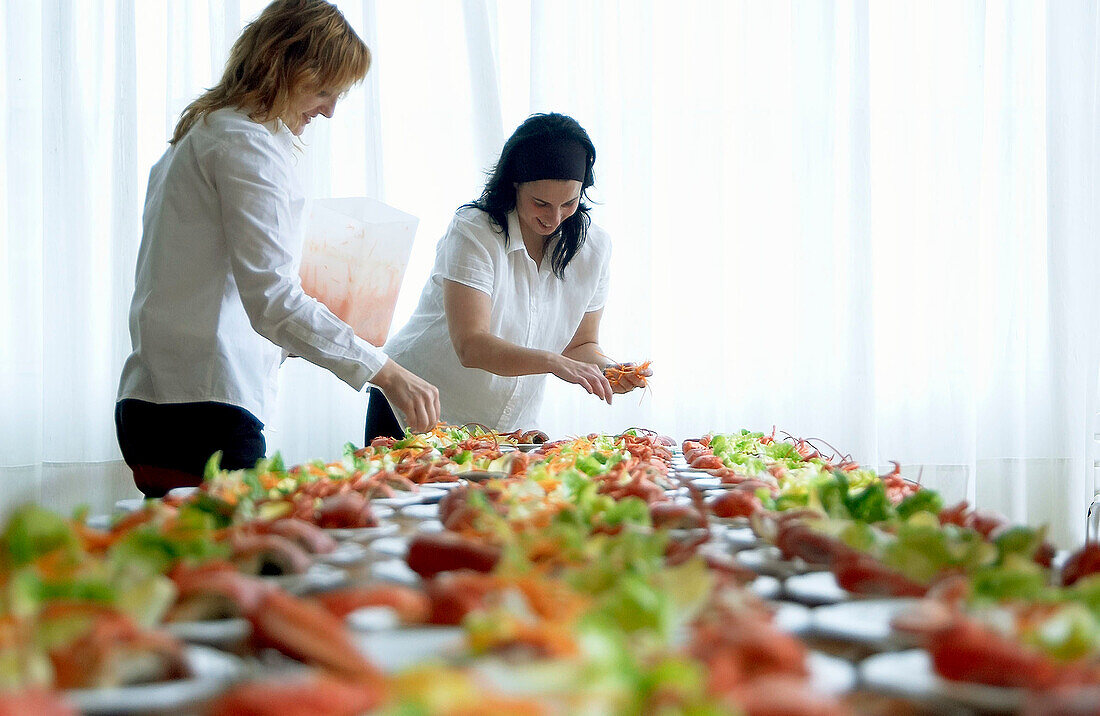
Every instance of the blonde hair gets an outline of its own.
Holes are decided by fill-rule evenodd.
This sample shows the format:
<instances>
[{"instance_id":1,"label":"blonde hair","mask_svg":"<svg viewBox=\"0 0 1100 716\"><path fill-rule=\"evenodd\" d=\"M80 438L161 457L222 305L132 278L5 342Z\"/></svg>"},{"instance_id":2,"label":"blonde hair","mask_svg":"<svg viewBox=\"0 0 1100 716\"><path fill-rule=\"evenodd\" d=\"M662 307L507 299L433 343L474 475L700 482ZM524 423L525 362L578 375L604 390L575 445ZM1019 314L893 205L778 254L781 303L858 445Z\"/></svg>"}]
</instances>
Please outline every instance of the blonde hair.
<instances>
[{"instance_id":1,"label":"blonde hair","mask_svg":"<svg viewBox=\"0 0 1100 716\"><path fill-rule=\"evenodd\" d=\"M337 8L323 0L274 0L256 19L246 26L232 48L221 80L188 105L181 115L170 143L174 144L182 139L198 120L217 109L232 107L246 110L253 120L265 122L285 115L295 91L305 87L341 92L363 79L371 63L370 51Z\"/></svg>"}]
</instances>

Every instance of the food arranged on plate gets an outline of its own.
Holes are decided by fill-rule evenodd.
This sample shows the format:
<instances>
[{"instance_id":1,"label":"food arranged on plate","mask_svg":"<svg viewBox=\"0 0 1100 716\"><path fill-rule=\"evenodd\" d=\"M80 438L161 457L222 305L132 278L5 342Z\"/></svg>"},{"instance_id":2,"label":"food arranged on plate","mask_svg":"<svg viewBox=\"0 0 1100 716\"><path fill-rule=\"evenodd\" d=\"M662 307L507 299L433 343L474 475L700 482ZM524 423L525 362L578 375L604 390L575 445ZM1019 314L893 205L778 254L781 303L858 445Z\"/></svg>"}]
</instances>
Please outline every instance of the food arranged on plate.
<instances>
[{"instance_id":1,"label":"food arranged on plate","mask_svg":"<svg viewBox=\"0 0 1100 716\"><path fill-rule=\"evenodd\" d=\"M1 533L0 714L12 709L141 711L139 687L179 685L160 699L161 708L210 713L278 713L290 701L316 714L399 713L850 713L859 711L853 667L812 647L849 640L871 653L920 646L923 686L892 683L888 670L868 659L863 687L919 701L938 677L932 697L972 705L973 693L950 684L975 684L1019 705L1020 693L1100 686L1100 547L1086 547L1056 570L1046 533L959 505L947 508L935 492L903 478L897 466L881 475L821 441L743 430L684 441L681 456L671 440L643 429L554 440L532 431L501 434L470 424L345 448L340 460L288 466L276 455L250 470L222 471L214 455L202 486L143 503L105 523L28 506L12 515ZM212 675L210 653L229 659Z\"/></svg>"}]
</instances>

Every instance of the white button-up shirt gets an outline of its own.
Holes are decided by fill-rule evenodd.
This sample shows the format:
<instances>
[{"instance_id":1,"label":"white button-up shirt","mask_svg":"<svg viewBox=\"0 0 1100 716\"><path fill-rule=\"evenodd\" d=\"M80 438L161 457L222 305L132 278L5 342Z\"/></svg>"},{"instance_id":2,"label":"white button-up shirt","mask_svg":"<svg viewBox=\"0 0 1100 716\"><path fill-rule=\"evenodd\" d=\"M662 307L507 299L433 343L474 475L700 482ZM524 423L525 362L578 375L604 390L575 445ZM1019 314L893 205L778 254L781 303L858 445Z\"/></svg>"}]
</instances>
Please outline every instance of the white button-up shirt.
<instances>
[{"instance_id":1,"label":"white button-up shirt","mask_svg":"<svg viewBox=\"0 0 1100 716\"><path fill-rule=\"evenodd\" d=\"M535 428L546 378L545 373L516 377L498 376L483 370L463 367L451 341L444 308L443 281L447 279L468 286L491 296L490 330L493 335L520 346L560 353L569 345L585 313L601 309L607 300L611 243L606 232L592 224L586 240L566 269L564 279L557 278L550 267L554 243L548 246L541 266L537 266L526 251L516 213L509 214L507 248L502 233L492 226L488 214L475 208L460 208L437 247L434 267L412 318L385 346L386 353L406 368L439 388L443 420L454 425L475 422L506 431Z\"/></svg>"},{"instance_id":2,"label":"white button-up shirt","mask_svg":"<svg viewBox=\"0 0 1100 716\"><path fill-rule=\"evenodd\" d=\"M221 109L198 121L157 163L150 173L129 323L133 350L123 367L118 396L160 403L211 401L239 406L266 423L274 406L278 368L286 351L328 369L358 391L386 363L385 353L355 335L351 328L301 289L299 273L303 241L304 197L297 176L294 136L281 121L261 125L237 110Z\"/></svg>"}]
</instances>

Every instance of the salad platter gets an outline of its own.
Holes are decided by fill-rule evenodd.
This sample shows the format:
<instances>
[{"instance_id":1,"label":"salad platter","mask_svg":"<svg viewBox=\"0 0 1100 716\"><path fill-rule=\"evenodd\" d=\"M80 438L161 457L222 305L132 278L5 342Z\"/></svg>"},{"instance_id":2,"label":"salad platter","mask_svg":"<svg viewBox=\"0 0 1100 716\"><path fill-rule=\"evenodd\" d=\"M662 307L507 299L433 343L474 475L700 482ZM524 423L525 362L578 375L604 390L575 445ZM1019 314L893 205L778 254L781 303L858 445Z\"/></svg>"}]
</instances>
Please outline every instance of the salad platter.
<instances>
[{"instance_id":1,"label":"salad platter","mask_svg":"<svg viewBox=\"0 0 1100 716\"><path fill-rule=\"evenodd\" d=\"M817 441L759 432L712 433L680 444L641 429L553 440L468 426L440 426L432 431L345 448L339 459L286 466L277 455L249 470L223 471L213 457L202 484L159 499L119 502L112 516L59 515L32 504L14 513L0 531L0 606L7 611L0 623L0 713L42 711L42 703L89 713L274 713L293 702L314 713L748 713L859 714L857 692L881 694L927 708L1015 711L1039 698L1084 697L1100 684L1100 548L1091 545L1056 558L1043 530L954 504L900 476L900 469L873 471ZM859 646L858 664L820 652L832 643Z\"/></svg>"}]
</instances>

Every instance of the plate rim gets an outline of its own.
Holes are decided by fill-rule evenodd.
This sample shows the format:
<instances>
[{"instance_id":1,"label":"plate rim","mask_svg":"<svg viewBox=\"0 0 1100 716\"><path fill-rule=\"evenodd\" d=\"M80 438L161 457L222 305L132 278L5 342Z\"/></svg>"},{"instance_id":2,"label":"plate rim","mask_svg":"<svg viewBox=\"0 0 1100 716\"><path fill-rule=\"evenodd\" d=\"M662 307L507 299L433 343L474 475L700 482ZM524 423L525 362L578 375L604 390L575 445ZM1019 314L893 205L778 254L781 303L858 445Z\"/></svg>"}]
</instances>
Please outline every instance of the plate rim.
<instances>
[{"instance_id":1,"label":"plate rim","mask_svg":"<svg viewBox=\"0 0 1100 716\"><path fill-rule=\"evenodd\" d=\"M238 657L210 646L189 643L184 646L188 666L199 673L186 678L160 682L102 689L71 689L60 692L63 698L80 712L88 715L103 714L137 714L152 711L172 710L199 704L224 691L244 674L244 664ZM200 670L195 668L196 663L204 665Z\"/></svg>"}]
</instances>

